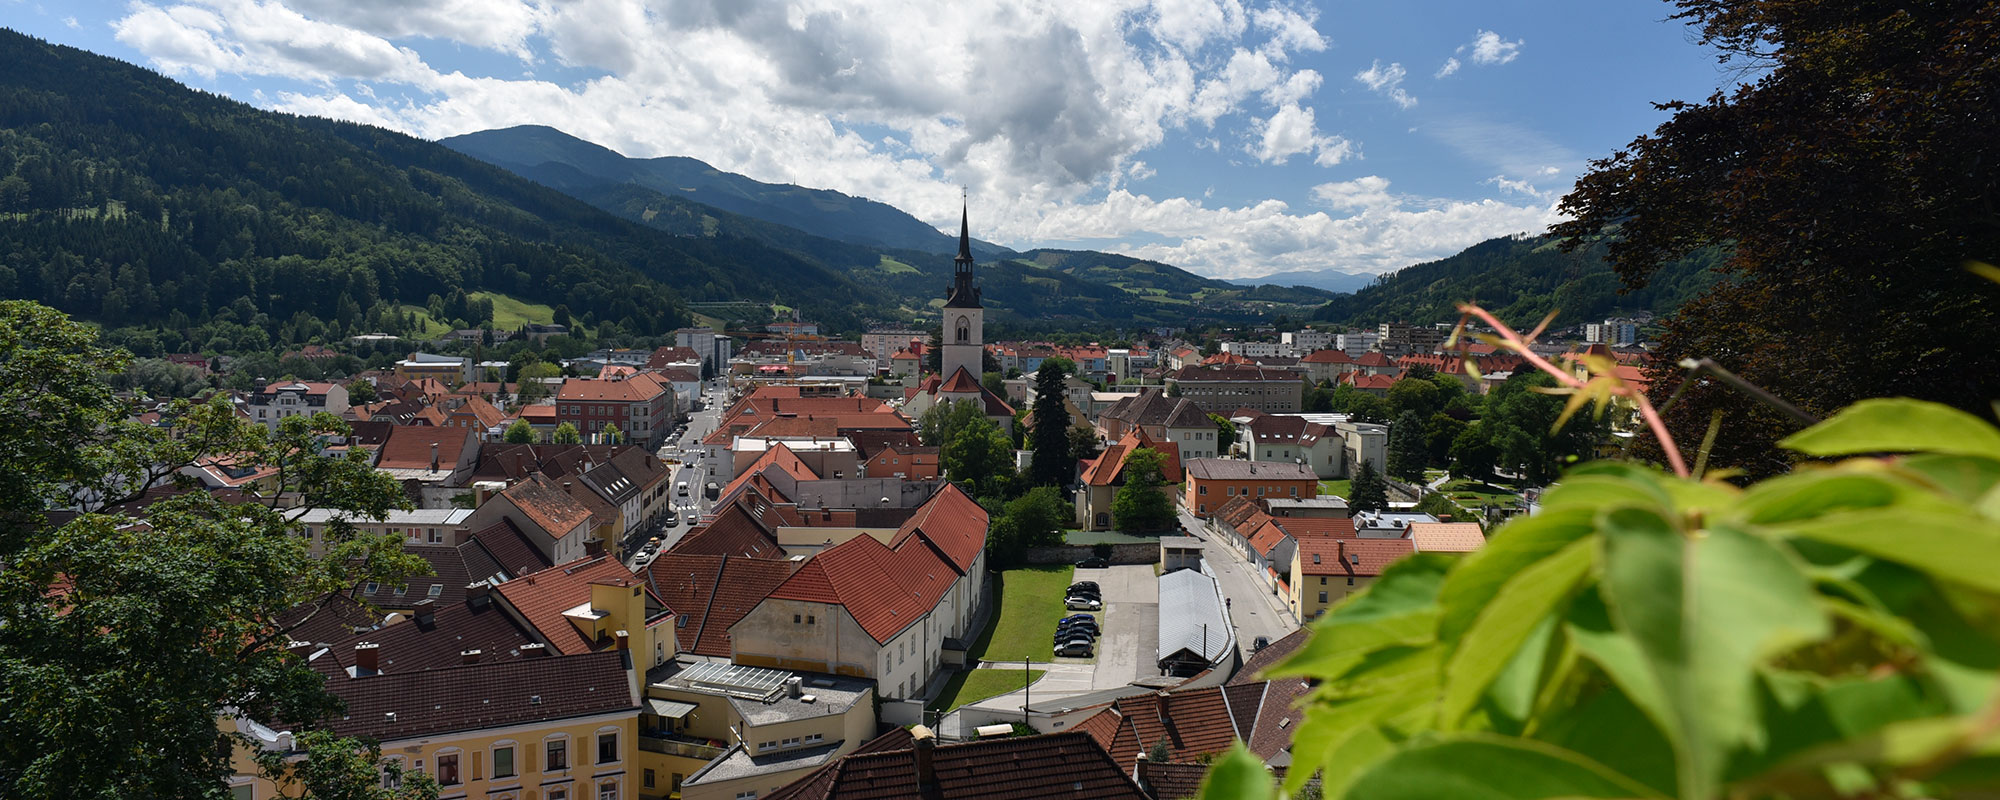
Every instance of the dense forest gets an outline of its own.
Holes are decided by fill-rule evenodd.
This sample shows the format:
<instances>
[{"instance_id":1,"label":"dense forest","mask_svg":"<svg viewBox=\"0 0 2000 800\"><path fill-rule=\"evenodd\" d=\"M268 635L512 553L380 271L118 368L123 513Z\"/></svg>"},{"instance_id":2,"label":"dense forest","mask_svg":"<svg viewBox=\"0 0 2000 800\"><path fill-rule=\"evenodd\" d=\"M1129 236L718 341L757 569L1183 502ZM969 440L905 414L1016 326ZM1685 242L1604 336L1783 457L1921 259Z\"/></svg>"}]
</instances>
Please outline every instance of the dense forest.
<instances>
[{"instance_id":1,"label":"dense forest","mask_svg":"<svg viewBox=\"0 0 2000 800\"><path fill-rule=\"evenodd\" d=\"M433 297L484 290L569 309L587 324L612 323L625 333L654 334L688 323L684 301L749 297L786 301L836 326L859 324L855 310L876 299L843 276L803 258L749 240L678 237L610 216L586 204L440 146L379 128L272 113L192 89L122 62L0 30L0 163L0 296L39 300L78 317L111 324L199 331L228 351L260 329L273 345L296 317L319 319L323 335L396 329L402 305L425 307Z\"/></svg>"},{"instance_id":2,"label":"dense forest","mask_svg":"<svg viewBox=\"0 0 2000 800\"><path fill-rule=\"evenodd\" d=\"M1560 325L1599 320L1616 314L1647 311L1666 315L1723 278L1716 268L1724 257L1718 249L1704 249L1663 268L1640 290L1627 289L1606 259L1604 242L1564 253L1551 237L1497 237L1440 260L1413 265L1384 276L1352 295L1341 295L1314 312L1313 319L1361 325L1398 321L1418 323L1444 322L1458 319L1457 303L1478 302L1511 323L1532 326L1551 311L1561 311Z\"/></svg>"}]
</instances>

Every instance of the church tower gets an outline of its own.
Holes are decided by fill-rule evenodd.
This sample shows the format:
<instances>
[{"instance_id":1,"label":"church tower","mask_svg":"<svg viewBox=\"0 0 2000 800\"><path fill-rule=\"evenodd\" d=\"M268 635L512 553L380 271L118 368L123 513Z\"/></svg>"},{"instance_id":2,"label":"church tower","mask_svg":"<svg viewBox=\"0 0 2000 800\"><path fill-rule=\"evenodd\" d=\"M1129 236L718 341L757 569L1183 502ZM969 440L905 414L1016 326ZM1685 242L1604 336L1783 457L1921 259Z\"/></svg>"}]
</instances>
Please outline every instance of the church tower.
<instances>
[{"instance_id":1,"label":"church tower","mask_svg":"<svg viewBox=\"0 0 2000 800\"><path fill-rule=\"evenodd\" d=\"M974 262L969 245L969 227L965 209L962 209L959 251L954 261L953 283L947 293L947 301L943 310L943 341L940 361L943 380L950 381L958 369L964 369L975 383L981 378L983 362L983 308L980 303L980 290L974 283Z\"/></svg>"}]
</instances>

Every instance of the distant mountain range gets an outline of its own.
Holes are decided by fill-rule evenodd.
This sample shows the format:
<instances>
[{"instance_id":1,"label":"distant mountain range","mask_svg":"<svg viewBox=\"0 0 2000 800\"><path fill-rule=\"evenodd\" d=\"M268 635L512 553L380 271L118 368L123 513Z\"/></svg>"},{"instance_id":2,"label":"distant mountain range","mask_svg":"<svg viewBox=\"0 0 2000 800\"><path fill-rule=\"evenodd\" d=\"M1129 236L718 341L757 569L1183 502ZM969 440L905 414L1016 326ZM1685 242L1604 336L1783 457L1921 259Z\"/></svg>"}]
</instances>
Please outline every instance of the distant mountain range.
<instances>
[{"instance_id":1,"label":"distant mountain range","mask_svg":"<svg viewBox=\"0 0 2000 800\"><path fill-rule=\"evenodd\" d=\"M1227 279L1229 283L1241 286L1279 286L1283 287L1302 286L1335 293L1352 293L1372 283L1379 276L1367 273L1349 273L1331 269L1282 272L1253 278Z\"/></svg>"},{"instance_id":2,"label":"distant mountain range","mask_svg":"<svg viewBox=\"0 0 2000 800\"><path fill-rule=\"evenodd\" d=\"M440 144L573 195L610 185L633 184L670 196L681 197L733 213L786 226L829 239L884 248L953 254L958 240L892 206L832 190L761 182L688 157L629 158L602 146L546 126L528 125L472 133L440 140ZM985 242L975 242L975 254L983 258L1014 255L1012 250Z\"/></svg>"}]
</instances>

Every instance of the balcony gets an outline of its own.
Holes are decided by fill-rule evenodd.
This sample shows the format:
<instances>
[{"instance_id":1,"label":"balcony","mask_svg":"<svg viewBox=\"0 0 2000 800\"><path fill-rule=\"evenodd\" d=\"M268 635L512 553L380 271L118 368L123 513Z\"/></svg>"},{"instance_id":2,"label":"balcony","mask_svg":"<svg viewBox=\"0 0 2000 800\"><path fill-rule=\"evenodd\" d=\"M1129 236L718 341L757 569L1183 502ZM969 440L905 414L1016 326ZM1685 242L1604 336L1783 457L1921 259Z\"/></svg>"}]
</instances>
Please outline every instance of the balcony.
<instances>
[{"instance_id":1,"label":"balcony","mask_svg":"<svg viewBox=\"0 0 2000 800\"><path fill-rule=\"evenodd\" d=\"M709 761L722 756L727 748L710 744L712 740L663 732L651 732L638 736L639 748L643 751Z\"/></svg>"}]
</instances>

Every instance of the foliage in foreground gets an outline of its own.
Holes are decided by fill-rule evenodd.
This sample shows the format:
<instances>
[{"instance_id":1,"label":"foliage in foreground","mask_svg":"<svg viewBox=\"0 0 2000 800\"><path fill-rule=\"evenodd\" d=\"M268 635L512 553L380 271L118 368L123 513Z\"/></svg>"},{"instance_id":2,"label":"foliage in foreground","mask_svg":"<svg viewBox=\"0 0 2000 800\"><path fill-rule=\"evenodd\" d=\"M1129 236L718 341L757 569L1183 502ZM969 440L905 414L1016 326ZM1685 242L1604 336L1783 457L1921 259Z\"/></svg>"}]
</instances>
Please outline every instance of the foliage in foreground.
<instances>
[{"instance_id":1,"label":"foliage in foreground","mask_svg":"<svg viewBox=\"0 0 2000 800\"><path fill-rule=\"evenodd\" d=\"M1484 549L1461 559L1427 553L1408 559L1316 622L1308 644L1267 674L1319 678L1297 732L1285 788L1296 793L1316 773L1326 796L1362 799L1455 797L1524 798L1915 797L1960 796L2000 789L2000 711L1992 692L2000 665L2000 476L2000 431L1961 410L1912 400L1868 400L1782 442L1803 457L1845 458L1744 487L1672 476L1632 463L1595 463L1574 470L1544 494L1542 512L1499 528ZM1270 797L1276 790L1255 759L1239 749L1217 764L1204 797Z\"/></svg>"}]
</instances>

